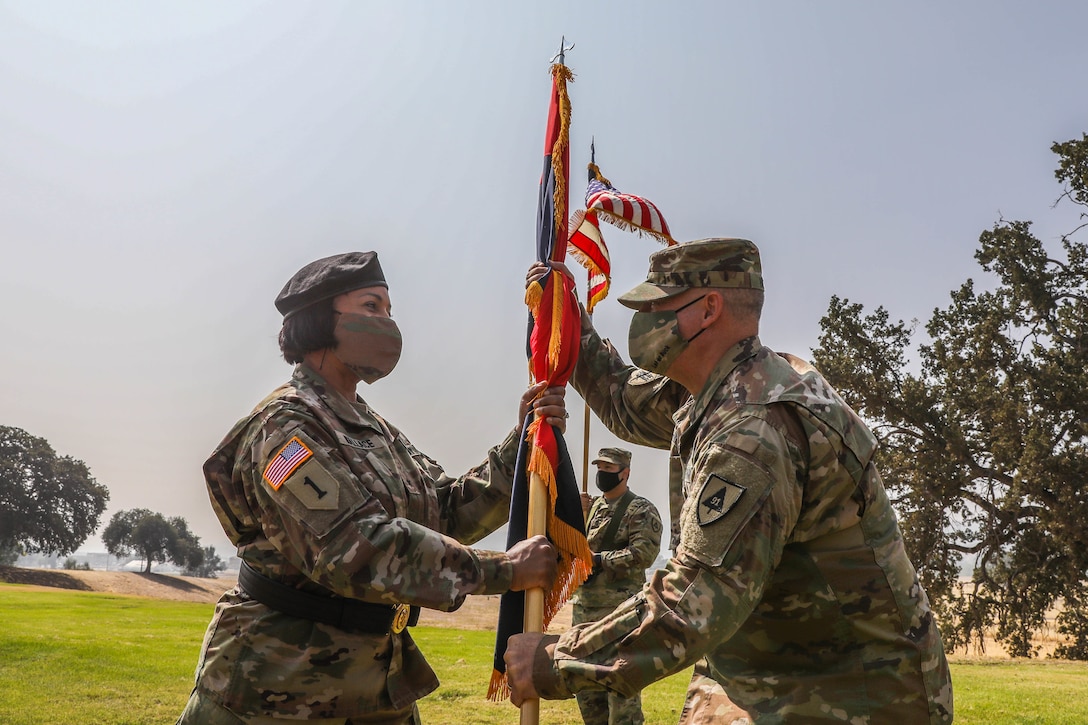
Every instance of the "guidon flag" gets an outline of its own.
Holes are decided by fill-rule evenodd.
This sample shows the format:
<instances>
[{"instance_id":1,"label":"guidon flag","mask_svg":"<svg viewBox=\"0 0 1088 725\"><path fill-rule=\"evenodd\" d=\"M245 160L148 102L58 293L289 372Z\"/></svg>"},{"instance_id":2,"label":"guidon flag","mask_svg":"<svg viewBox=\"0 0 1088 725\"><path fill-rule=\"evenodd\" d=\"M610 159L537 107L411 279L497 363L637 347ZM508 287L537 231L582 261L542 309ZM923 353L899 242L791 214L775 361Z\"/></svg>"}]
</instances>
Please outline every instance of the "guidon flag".
<instances>
[{"instance_id":1,"label":"guidon flag","mask_svg":"<svg viewBox=\"0 0 1088 725\"><path fill-rule=\"evenodd\" d=\"M546 534L558 552L557 574L552 586L543 596L543 629L592 570L592 555L586 538L578 485L563 438L554 427L530 413L523 428L524 436L519 448L512 491L507 541L507 549L528 537L529 485L534 478L544 487L546 504ZM572 279L555 269L527 288L525 301L529 309L527 352L532 382L548 381L548 387L565 386L575 367L580 341L580 313ZM536 260L543 262L563 262L567 247L567 223L570 104L566 87L574 76L561 59L551 66L552 88L544 151L544 166L539 188ZM509 637L524 631L525 592L507 592L501 597L494 658L494 669L488 690L488 700L505 699L509 694L503 657Z\"/></svg>"}]
</instances>

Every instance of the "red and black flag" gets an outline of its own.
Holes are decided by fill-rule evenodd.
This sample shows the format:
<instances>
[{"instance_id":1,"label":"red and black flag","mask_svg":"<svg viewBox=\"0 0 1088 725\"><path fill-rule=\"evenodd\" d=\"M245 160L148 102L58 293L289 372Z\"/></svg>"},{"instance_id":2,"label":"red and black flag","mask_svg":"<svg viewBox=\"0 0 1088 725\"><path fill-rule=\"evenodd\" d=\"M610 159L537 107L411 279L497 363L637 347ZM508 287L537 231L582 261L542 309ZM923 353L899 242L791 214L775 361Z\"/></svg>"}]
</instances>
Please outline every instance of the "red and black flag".
<instances>
[{"instance_id":1,"label":"red and black flag","mask_svg":"<svg viewBox=\"0 0 1088 725\"><path fill-rule=\"evenodd\" d=\"M546 492L546 533L559 553L558 573L551 590L544 593L543 629L591 571L593 559L586 540L578 483L562 436L553 427L530 415L524 424L526 433L518 453L517 471L512 494L507 548L528 537L530 485L544 485ZM566 385L577 360L580 337L580 314L572 280L554 270L526 290L526 302L530 311L527 351L532 382L548 381L548 387ZM563 261L567 246L567 171L570 106L565 85L574 77L562 61L551 65L552 87L538 207L537 261ZM507 592L501 601L492 679L488 691L488 699L503 699L509 695L503 658L509 636L524 631L525 592Z\"/></svg>"}]
</instances>

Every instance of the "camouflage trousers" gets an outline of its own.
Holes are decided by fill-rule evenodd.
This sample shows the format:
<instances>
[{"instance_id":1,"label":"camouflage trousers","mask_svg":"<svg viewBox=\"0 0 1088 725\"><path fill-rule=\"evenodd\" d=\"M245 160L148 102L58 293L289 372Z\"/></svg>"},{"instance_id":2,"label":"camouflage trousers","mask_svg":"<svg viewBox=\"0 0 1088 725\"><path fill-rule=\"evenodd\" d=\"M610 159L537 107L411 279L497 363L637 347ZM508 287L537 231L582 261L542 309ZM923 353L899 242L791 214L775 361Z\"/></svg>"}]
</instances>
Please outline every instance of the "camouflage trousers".
<instances>
[{"instance_id":1,"label":"camouflage trousers","mask_svg":"<svg viewBox=\"0 0 1088 725\"><path fill-rule=\"evenodd\" d=\"M641 694L630 698L623 697L611 692L597 691L584 691L576 694L577 703L583 720L586 725L642 725L644 721L641 705Z\"/></svg>"},{"instance_id":2,"label":"camouflage trousers","mask_svg":"<svg viewBox=\"0 0 1088 725\"><path fill-rule=\"evenodd\" d=\"M601 690L586 690L576 694L577 703L583 720L586 725L643 725L644 719L640 694L630 697L624 697L612 692ZM597 606L589 606L576 602L572 609L572 623L576 624L597 621L613 611L615 605Z\"/></svg>"},{"instance_id":3,"label":"camouflage trousers","mask_svg":"<svg viewBox=\"0 0 1088 725\"><path fill-rule=\"evenodd\" d=\"M695 666L694 672L688 689L678 725L752 725L752 721L746 711L740 708L731 701L720 684L707 674L706 661L701 659Z\"/></svg>"},{"instance_id":4,"label":"camouflage trousers","mask_svg":"<svg viewBox=\"0 0 1088 725\"><path fill-rule=\"evenodd\" d=\"M418 710L414 704L404 710L373 713L348 719L318 719L302 721L265 717L241 717L221 706L199 690L194 689L183 712L177 721L177 725L282 725L300 722L323 725L421 725Z\"/></svg>"}]
</instances>

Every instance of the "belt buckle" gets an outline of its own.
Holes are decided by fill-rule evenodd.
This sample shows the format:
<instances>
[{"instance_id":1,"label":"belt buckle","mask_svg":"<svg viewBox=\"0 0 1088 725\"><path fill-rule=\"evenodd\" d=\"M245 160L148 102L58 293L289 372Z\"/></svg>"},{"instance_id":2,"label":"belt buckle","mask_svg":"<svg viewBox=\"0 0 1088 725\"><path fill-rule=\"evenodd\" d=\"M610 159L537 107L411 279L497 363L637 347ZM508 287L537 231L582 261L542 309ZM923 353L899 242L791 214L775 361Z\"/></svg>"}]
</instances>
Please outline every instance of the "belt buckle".
<instances>
[{"instance_id":1,"label":"belt buckle","mask_svg":"<svg viewBox=\"0 0 1088 725\"><path fill-rule=\"evenodd\" d=\"M391 633L398 634L407 627L410 617L411 610L409 605L405 604L396 605L391 627Z\"/></svg>"}]
</instances>

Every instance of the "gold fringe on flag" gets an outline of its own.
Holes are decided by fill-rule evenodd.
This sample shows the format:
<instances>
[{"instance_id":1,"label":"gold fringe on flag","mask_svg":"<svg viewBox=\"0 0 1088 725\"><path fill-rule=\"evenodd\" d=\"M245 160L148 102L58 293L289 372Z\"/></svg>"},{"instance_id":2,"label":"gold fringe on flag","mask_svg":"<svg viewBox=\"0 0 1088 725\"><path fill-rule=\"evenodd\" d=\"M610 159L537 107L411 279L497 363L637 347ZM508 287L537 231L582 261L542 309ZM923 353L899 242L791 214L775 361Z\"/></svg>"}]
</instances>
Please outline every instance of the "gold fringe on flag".
<instances>
[{"instance_id":1,"label":"gold fringe on flag","mask_svg":"<svg viewBox=\"0 0 1088 725\"><path fill-rule=\"evenodd\" d=\"M566 232L566 174L563 165L569 141L569 133L571 114L571 106L567 91L566 84L573 81L574 75L568 67L560 62L552 65L551 70L556 86L560 118L560 129L552 149L552 164L554 184L553 202L556 232ZM556 249L563 249L566 245L556 244Z\"/></svg>"},{"instance_id":2,"label":"gold fringe on flag","mask_svg":"<svg viewBox=\"0 0 1088 725\"><path fill-rule=\"evenodd\" d=\"M506 673L493 669L486 695L487 701L500 702L509 699L510 695L510 688Z\"/></svg>"},{"instance_id":3,"label":"gold fringe on flag","mask_svg":"<svg viewBox=\"0 0 1088 725\"><path fill-rule=\"evenodd\" d=\"M623 218L603 209L597 209L598 216L605 218L608 222L622 230L636 233L640 236L647 235L654 238L661 243L670 246L677 244L675 240L665 234L633 225Z\"/></svg>"},{"instance_id":4,"label":"gold fringe on flag","mask_svg":"<svg viewBox=\"0 0 1088 725\"><path fill-rule=\"evenodd\" d=\"M553 369L558 368L562 339L562 325L553 324L550 333L548 344L548 364ZM526 288L525 302L532 314L534 319L538 319L543 301L543 286L539 281ZM553 320L558 320L562 318L564 302L563 294L553 294L551 311ZM561 273L554 269L548 274L556 276L552 283L562 288L562 280L557 278Z\"/></svg>"},{"instance_id":5,"label":"gold fringe on flag","mask_svg":"<svg viewBox=\"0 0 1088 725\"><path fill-rule=\"evenodd\" d=\"M546 529L549 537L561 554L554 585L545 595L543 624L545 630L555 615L572 594L588 577L591 571L592 554L585 535L559 518L555 512L555 505L558 495L557 485L552 464L543 450L533 447L527 466L529 472L538 474L546 487L548 504ZM536 419L529 426L527 434L531 439L544 420Z\"/></svg>"},{"instance_id":6,"label":"gold fringe on flag","mask_svg":"<svg viewBox=\"0 0 1088 725\"><path fill-rule=\"evenodd\" d=\"M535 320L538 316L543 295L543 286L537 282L526 287L525 302Z\"/></svg>"},{"instance_id":7,"label":"gold fringe on flag","mask_svg":"<svg viewBox=\"0 0 1088 725\"><path fill-rule=\"evenodd\" d=\"M551 272L553 288L551 318L552 322L548 350L548 360L549 368L553 370L559 368L562 343L562 324L558 323L563 319L564 303L563 284L560 278L561 273L554 270Z\"/></svg>"}]
</instances>

